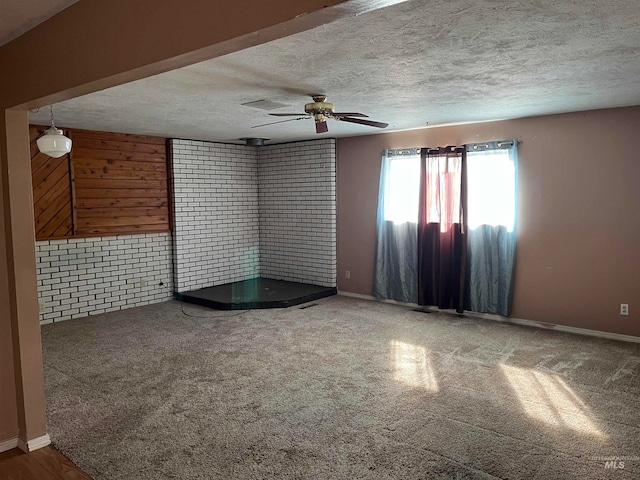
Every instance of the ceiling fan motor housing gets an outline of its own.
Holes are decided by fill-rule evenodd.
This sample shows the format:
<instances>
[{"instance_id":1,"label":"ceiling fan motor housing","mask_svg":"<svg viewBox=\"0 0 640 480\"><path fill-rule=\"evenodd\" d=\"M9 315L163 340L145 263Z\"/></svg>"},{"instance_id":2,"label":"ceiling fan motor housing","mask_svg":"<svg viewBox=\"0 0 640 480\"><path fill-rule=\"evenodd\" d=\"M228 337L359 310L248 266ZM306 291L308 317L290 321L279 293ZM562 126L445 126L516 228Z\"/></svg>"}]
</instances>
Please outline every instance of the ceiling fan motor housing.
<instances>
[{"instance_id":1,"label":"ceiling fan motor housing","mask_svg":"<svg viewBox=\"0 0 640 480\"><path fill-rule=\"evenodd\" d=\"M327 96L316 95L312 97L314 101L313 103L309 103L305 105L305 111L306 113L315 117L316 121L324 121L324 115L331 115L334 111L335 108L333 104L325 101Z\"/></svg>"}]
</instances>

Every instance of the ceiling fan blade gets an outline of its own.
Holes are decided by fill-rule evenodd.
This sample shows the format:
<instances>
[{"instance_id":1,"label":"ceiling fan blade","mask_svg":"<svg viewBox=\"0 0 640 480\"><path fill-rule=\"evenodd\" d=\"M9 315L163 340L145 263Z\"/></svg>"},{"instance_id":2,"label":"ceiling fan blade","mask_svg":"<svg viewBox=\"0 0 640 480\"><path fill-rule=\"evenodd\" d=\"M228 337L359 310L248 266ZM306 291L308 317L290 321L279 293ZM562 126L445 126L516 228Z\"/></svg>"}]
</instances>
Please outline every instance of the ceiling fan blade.
<instances>
[{"instance_id":1,"label":"ceiling fan blade","mask_svg":"<svg viewBox=\"0 0 640 480\"><path fill-rule=\"evenodd\" d=\"M294 118L274 122L253 126L250 128L255 128L276 124L283 123L291 121L300 120L305 120L310 118L312 117L305 116L304 117Z\"/></svg>"},{"instance_id":2,"label":"ceiling fan blade","mask_svg":"<svg viewBox=\"0 0 640 480\"><path fill-rule=\"evenodd\" d=\"M380 128L386 128L388 125L388 123L379 122L357 118L344 117L340 117L335 119L346 122L360 124Z\"/></svg>"},{"instance_id":3,"label":"ceiling fan blade","mask_svg":"<svg viewBox=\"0 0 640 480\"><path fill-rule=\"evenodd\" d=\"M278 116L282 117L289 116L298 116L306 115L303 113L269 113L269 115L274 116Z\"/></svg>"},{"instance_id":4,"label":"ceiling fan blade","mask_svg":"<svg viewBox=\"0 0 640 480\"><path fill-rule=\"evenodd\" d=\"M347 116L352 117L367 117L368 119L368 115L363 114L359 113L347 112L333 112L332 115L335 116L343 117Z\"/></svg>"},{"instance_id":5,"label":"ceiling fan blade","mask_svg":"<svg viewBox=\"0 0 640 480\"><path fill-rule=\"evenodd\" d=\"M326 121L322 121L320 122L315 122L316 130L316 132L317 134L324 133L328 132L328 126Z\"/></svg>"}]
</instances>

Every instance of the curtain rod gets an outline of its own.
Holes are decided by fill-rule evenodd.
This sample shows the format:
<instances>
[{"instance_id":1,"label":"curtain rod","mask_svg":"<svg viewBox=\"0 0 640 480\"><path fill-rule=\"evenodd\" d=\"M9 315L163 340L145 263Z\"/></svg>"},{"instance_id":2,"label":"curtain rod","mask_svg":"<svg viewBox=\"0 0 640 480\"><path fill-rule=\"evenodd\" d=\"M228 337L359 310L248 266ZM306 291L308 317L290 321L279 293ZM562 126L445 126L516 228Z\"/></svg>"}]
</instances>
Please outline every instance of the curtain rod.
<instances>
[{"instance_id":1,"label":"curtain rod","mask_svg":"<svg viewBox=\"0 0 640 480\"><path fill-rule=\"evenodd\" d=\"M439 154L446 154L447 152L456 153L460 153L464 151L465 147L463 146L455 146L449 145L444 147L430 148L426 148L427 152L428 155Z\"/></svg>"},{"instance_id":2,"label":"curtain rod","mask_svg":"<svg viewBox=\"0 0 640 480\"><path fill-rule=\"evenodd\" d=\"M482 142L466 144L467 149L473 148L472 149L476 150L480 148L491 148L494 144L497 148L514 146L514 144L519 143L516 139L512 140L494 141L486 142Z\"/></svg>"},{"instance_id":3,"label":"curtain rod","mask_svg":"<svg viewBox=\"0 0 640 480\"><path fill-rule=\"evenodd\" d=\"M383 156L384 155L392 156L399 155L419 155L420 153L421 148L419 147L413 147L415 148L393 149L386 149L381 152Z\"/></svg>"},{"instance_id":4,"label":"curtain rod","mask_svg":"<svg viewBox=\"0 0 640 480\"><path fill-rule=\"evenodd\" d=\"M476 150L480 148L488 148L494 144L497 148L508 147L521 144L522 142L515 139L509 139L511 140L491 141L465 144L457 148L464 148ZM381 152L382 156L386 154L390 156L401 155L419 155L422 148L429 150L437 150L441 148L451 148L451 145L444 147L415 147L400 149L386 149Z\"/></svg>"}]
</instances>

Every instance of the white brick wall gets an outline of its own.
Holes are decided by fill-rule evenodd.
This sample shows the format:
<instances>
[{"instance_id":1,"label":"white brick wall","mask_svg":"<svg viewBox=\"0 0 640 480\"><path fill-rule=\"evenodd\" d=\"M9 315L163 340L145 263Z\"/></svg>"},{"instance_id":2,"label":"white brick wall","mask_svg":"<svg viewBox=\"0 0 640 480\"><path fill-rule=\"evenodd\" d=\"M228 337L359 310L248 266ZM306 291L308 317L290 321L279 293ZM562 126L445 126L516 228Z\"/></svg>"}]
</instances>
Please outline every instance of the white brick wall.
<instances>
[{"instance_id":1,"label":"white brick wall","mask_svg":"<svg viewBox=\"0 0 640 480\"><path fill-rule=\"evenodd\" d=\"M36 248L39 300L41 307L40 320L44 323L80 317L164 301L172 298L173 280L171 253L171 238L169 232L156 234L129 235L76 239L41 241L36 243ZM159 286L160 281L164 283L163 287Z\"/></svg>"},{"instance_id":2,"label":"white brick wall","mask_svg":"<svg viewBox=\"0 0 640 480\"><path fill-rule=\"evenodd\" d=\"M172 140L173 153L175 242L174 255L177 288L180 292L262 276L327 286L336 286L335 157L335 139L311 141L262 147L253 147L186 140Z\"/></svg>"},{"instance_id":3,"label":"white brick wall","mask_svg":"<svg viewBox=\"0 0 640 480\"><path fill-rule=\"evenodd\" d=\"M253 278L260 276L259 261L259 250L257 156L256 147L223 144L186 140L172 140L173 154L174 196L173 200L175 231L174 255L177 288L179 292Z\"/></svg>"},{"instance_id":4,"label":"white brick wall","mask_svg":"<svg viewBox=\"0 0 640 480\"><path fill-rule=\"evenodd\" d=\"M336 287L336 191L335 187L336 165L335 139L316 140L260 147L258 151L259 206L260 218L260 260L262 277L273 278L332 287Z\"/></svg>"},{"instance_id":5,"label":"white brick wall","mask_svg":"<svg viewBox=\"0 0 640 480\"><path fill-rule=\"evenodd\" d=\"M336 286L335 142L332 138L258 148L185 140L173 140L174 204L174 242L169 233L42 241L36 243L39 302L41 306L40 322L58 321L169 300L175 287L180 292L262 276L327 286Z\"/></svg>"},{"instance_id":6,"label":"white brick wall","mask_svg":"<svg viewBox=\"0 0 640 480\"><path fill-rule=\"evenodd\" d=\"M259 147L261 148L173 139L174 199L174 242L169 233L44 241L36 242L39 301L41 305L40 322L58 321L169 300L175 287L180 292L262 276L327 286L336 286L335 143L332 139Z\"/></svg>"}]
</instances>

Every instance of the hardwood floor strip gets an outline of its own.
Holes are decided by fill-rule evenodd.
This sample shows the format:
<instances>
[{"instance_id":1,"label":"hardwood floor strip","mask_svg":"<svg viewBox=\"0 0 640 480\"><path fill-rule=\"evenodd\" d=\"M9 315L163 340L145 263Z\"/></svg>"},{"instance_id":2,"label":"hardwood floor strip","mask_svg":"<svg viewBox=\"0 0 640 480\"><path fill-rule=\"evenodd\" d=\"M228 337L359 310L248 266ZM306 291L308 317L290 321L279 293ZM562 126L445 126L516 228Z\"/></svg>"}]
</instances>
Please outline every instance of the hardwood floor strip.
<instances>
[{"instance_id":1,"label":"hardwood floor strip","mask_svg":"<svg viewBox=\"0 0 640 480\"><path fill-rule=\"evenodd\" d=\"M58 451L53 448L44 448L31 453L30 455L34 455L35 459L45 470L51 474L53 479L76 480L87 480L92 478L90 476L83 472L68 459Z\"/></svg>"},{"instance_id":2,"label":"hardwood floor strip","mask_svg":"<svg viewBox=\"0 0 640 480\"><path fill-rule=\"evenodd\" d=\"M53 447L49 446L30 453L24 453L18 449L14 449L0 454L0 479L6 480L92 480L90 476L82 471L63 455Z\"/></svg>"}]
</instances>

